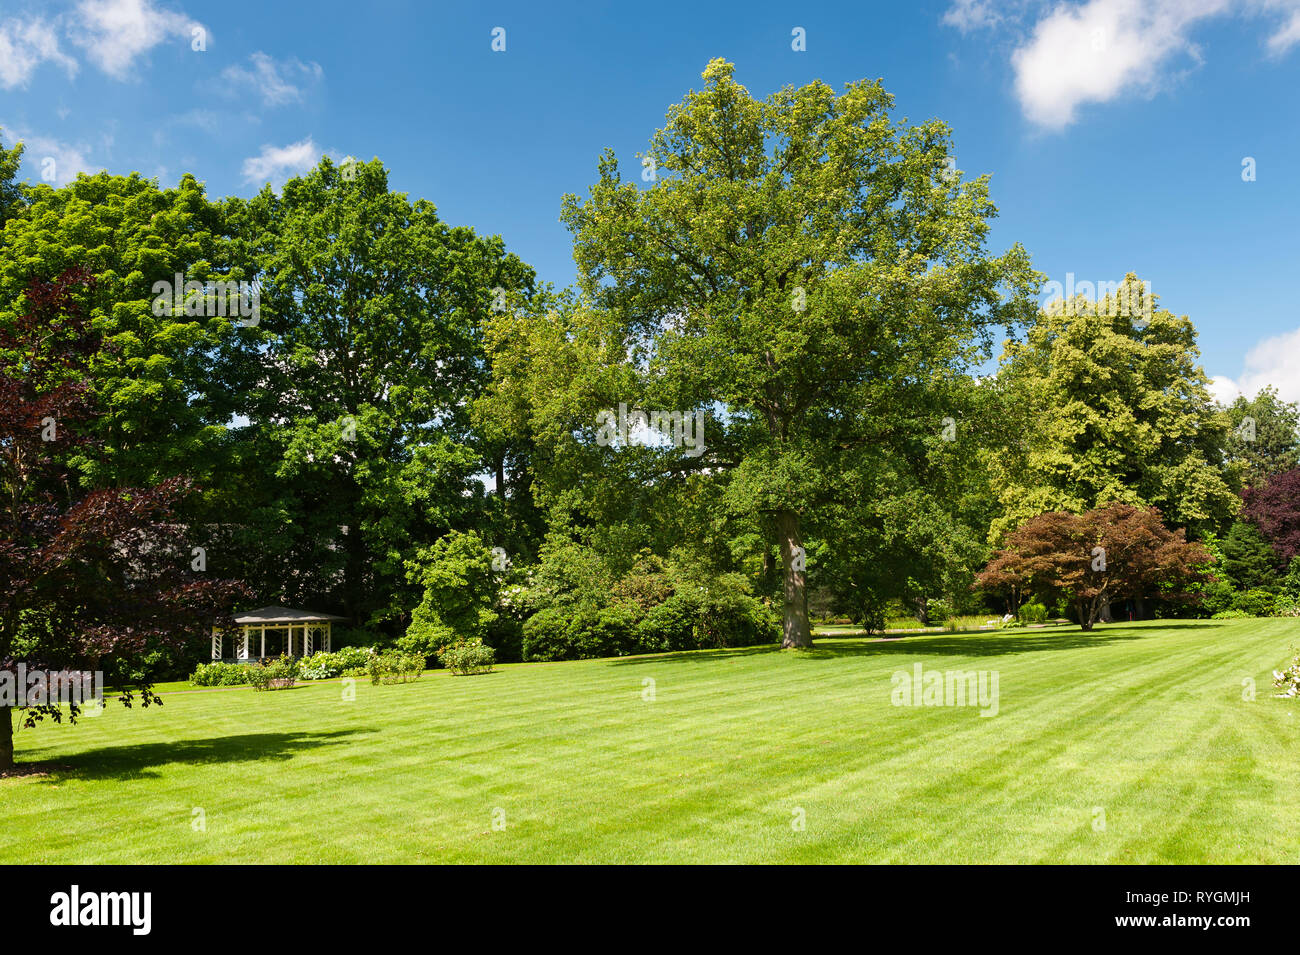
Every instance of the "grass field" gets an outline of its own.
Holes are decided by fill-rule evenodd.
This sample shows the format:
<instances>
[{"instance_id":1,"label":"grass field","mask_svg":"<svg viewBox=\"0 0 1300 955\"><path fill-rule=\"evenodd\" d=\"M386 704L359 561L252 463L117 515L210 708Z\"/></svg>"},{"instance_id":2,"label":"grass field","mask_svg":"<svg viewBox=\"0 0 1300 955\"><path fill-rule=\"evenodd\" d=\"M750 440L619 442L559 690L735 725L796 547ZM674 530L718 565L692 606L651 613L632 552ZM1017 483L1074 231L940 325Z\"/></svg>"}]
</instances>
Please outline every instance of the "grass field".
<instances>
[{"instance_id":1,"label":"grass field","mask_svg":"<svg viewBox=\"0 0 1300 955\"><path fill-rule=\"evenodd\" d=\"M1300 640L1300 620L1261 619L1117 624L1097 630L1005 631L886 640L827 638L806 654L760 649L506 667L475 678L429 672L417 683L377 687L358 682L355 702L344 702L338 682L258 694L246 689L168 694L164 708L126 711L116 704L76 727L43 725L17 733L18 758L50 764L50 774L0 780L0 862L895 862L1300 862L1297 702L1273 698L1270 672ZM999 707L993 718L970 706L893 706L891 673L923 668L998 671ZM1257 699L1243 700L1245 678L1255 679Z\"/></svg>"}]
</instances>

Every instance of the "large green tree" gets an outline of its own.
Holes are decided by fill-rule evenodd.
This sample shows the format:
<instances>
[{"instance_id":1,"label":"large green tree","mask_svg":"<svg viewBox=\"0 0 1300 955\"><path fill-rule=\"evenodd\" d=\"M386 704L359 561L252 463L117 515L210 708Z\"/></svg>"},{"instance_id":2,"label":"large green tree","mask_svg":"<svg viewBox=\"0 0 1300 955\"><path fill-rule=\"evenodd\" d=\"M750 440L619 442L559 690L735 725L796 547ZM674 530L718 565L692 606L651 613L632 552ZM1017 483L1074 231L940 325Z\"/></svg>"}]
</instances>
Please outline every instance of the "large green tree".
<instances>
[{"instance_id":1,"label":"large green tree","mask_svg":"<svg viewBox=\"0 0 1300 955\"><path fill-rule=\"evenodd\" d=\"M997 375L1006 415L1017 423L1013 441L985 448L992 483L1001 504L1001 514L991 523L990 540L996 545L1007 532L1037 514L1050 511L1081 512L1115 502L1157 508L1173 526L1185 527L1194 535L1226 526L1240 504L1222 467L1229 420L1210 398L1207 377L1198 363L1195 328L1188 318L1164 310L1132 273L1118 291L1097 301L1081 296L1042 309L1024 340L1008 343Z\"/></svg>"},{"instance_id":2,"label":"large green tree","mask_svg":"<svg viewBox=\"0 0 1300 955\"><path fill-rule=\"evenodd\" d=\"M1251 400L1240 394L1226 409L1231 426L1225 444L1229 460L1238 466L1242 483L1247 487L1262 487L1271 477L1296 467L1300 460L1300 409L1296 403L1281 400L1275 387L1267 386Z\"/></svg>"},{"instance_id":3,"label":"large green tree","mask_svg":"<svg viewBox=\"0 0 1300 955\"><path fill-rule=\"evenodd\" d=\"M180 309L157 307L156 283L175 284L177 274L194 283L251 277L232 266L232 250L221 210L207 199L201 184L188 174L174 189L164 189L140 175L116 176L101 172L56 188L43 184L26 189L26 200L7 221L0 242L0 322L12 322L24 311L26 286L32 277L48 281L72 268L85 268L93 277L87 314L105 346L92 357L86 372L101 411L89 425L102 453L72 460L83 481L93 486L148 485L181 472L207 483L222 456L227 423L237 402L218 367L224 354L247 332L230 315L189 314Z\"/></svg>"},{"instance_id":4,"label":"large green tree","mask_svg":"<svg viewBox=\"0 0 1300 955\"><path fill-rule=\"evenodd\" d=\"M257 520L245 530L283 550L273 563L292 571L280 579L281 594L338 607L360 622L402 621L420 595L406 580L405 562L451 529L476 525L492 512L484 478L495 470L501 447L473 426L469 409L488 381L482 328L494 310L528 301L535 288L534 273L495 238L442 222L432 204L390 190L387 171L378 160L341 168L325 158L313 171L287 182L279 195L268 186L251 200L228 202L228 214L261 283L260 341L246 356L250 368L243 434L248 459L270 468L256 501Z\"/></svg>"},{"instance_id":5,"label":"large green tree","mask_svg":"<svg viewBox=\"0 0 1300 955\"><path fill-rule=\"evenodd\" d=\"M993 329L1026 318L1034 276L1020 247L996 257L984 251L989 219L995 215L986 177L965 181L953 168L949 129L937 120L914 125L891 117L892 99L879 82L854 82L839 93L820 81L757 99L734 79L732 64L714 59L703 73L704 87L669 109L666 126L655 133L634 181L623 181L612 153L600 160L598 181L585 199L566 195L562 216L572 231L584 295L619 324L621 353L647 369L654 388L623 398L653 410L712 410L706 451L692 466L719 479L722 510L748 516L780 550L785 646L810 646L804 538L858 472L889 451L899 431L922 419L937 432L943 412L928 384L987 356Z\"/></svg>"}]
</instances>

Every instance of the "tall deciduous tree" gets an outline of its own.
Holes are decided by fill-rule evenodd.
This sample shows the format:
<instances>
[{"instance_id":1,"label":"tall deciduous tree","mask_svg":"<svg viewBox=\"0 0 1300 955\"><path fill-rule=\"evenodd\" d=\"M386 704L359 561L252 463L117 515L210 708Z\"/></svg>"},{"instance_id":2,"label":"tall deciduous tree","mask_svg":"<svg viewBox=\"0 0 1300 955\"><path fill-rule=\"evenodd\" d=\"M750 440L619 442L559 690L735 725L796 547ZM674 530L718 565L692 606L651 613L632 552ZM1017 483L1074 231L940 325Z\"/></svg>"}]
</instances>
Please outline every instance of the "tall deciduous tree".
<instances>
[{"instance_id":1,"label":"tall deciduous tree","mask_svg":"<svg viewBox=\"0 0 1300 955\"><path fill-rule=\"evenodd\" d=\"M1194 586L1207 581L1211 555L1199 544L1186 542L1184 530L1169 531L1155 509L1116 503L1080 514L1055 511L1038 515L1014 530L977 579L977 586L1004 593L1023 592L1026 587L1051 598L1067 597L1073 602L1082 630L1092 630L1102 610L1111 600L1157 593L1166 599L1192 599Z\"/></svg>"},{"instance_id":2,"label":"tall deciduous tree","mask_svg":"<svg viewBox=\"0 0 1300 955\"><path fill-rule=\"evenodd\" d=\"M1227 526L1239 504L1221 469L1229 420L1209 397L1207 376L1199 365L1195 329L1189 320L1162 309L1132 273L1116 293L1093 302L1082 296L1057 302L1041 312L1023 342L1008 343L998 375L998 384L1005 392L1007 414L1017 417L1019 434L1007 445L987 449L991 477L1003 511L991 524L990 539L994 543L1034 514L1057 510L1079 512L1115 501L1158 508L1170 521L1199 533Z\"/></svg>"},{"instance_id":3,"label":"tall deciduous tree","mask_svg":"<svg viewBox=\"0 0 1300 955\"><path fill-rule=\"evenodd\" d=\"M493 311L530 298L535 274L495 238L441 222L432 203L390 191L387 172L378 160L341 168L326 159L306 175L288 181L279 196L268 187L248 202L231 201L228 212L261 280L260 345L251 355L256 367L245 412L251 423L244 438L275 470L261 489L262 535L298 534L282 565L318 569L311 575L282 577L285 596L335 605L362 623L401 619L419 598L405 580L405 560L449 530L474 525L490 510L482 474L492 474L500 448L473 427L469 408L487 382L482 328Z\"/></svg>"},{"instance_id":4,"label":"tall deciduous tree","mask_svg":"<svg viewBox=\"0 0 1300 955\"><path fill-rule=\"evenodd\" d=\"M965 182L953 169L948 127L936 120L913 126L891 118L892 99L879 82L853 82L840 94L821 81L756 99L733 78L733 65L714 59L704 72L704 87L669 109L666 127L654 134L635 181L623 181L612 154L606 153L588 197L565 196L563 217L573 233L583 290L593 305L612 314L622 330L616 342L647 364L663 409L712 409L726 455L707 452L693 462L701 472L728 471L722 489L725 510L753 516L780 547L784 602L784 646L809 647L804 536L839 492L843 476L886 452L900 422L933 397L924 382L979 360L989 349L992 329L1027 317L1033 274L1019 246L999 257L985 253L988 220L995 214L985 177ZM943 412L928 408L935 431Z\"/></svg>"},{"instance_id":5,"label":"tall deciduous tree","mask_svg":"<svg viewBox=\"0 0 1300 955\"><path fill-rule=\"evenodd\" d=\"M1295 403L1282 401L1275 388L1268 385L1251 400L1240 394L1226 409L1231 425L1225 445L1229 459L1240 468L1242 481L1246 487L1261 487L1276 475L1296 467L1300 460L1300 407Z\"/></svg>"}]
</instances>

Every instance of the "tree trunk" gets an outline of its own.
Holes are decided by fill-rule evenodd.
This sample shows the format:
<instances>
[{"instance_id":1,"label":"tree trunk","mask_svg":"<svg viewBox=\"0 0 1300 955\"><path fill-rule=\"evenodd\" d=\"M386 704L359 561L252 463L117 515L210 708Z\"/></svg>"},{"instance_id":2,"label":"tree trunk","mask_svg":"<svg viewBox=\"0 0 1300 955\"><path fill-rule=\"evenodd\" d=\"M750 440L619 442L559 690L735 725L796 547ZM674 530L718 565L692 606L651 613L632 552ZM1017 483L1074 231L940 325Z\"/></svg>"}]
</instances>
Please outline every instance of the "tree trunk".
<instances>
[{"instance_id":1,"label":"tree trunk","mask_svg":"<svg viewBox=\"0 0 1300 955\"><path fill-rule=\"evenodd\" d=\"M1104 623L1108 623L1112 622L1112 617L1110 601L1109 597L1104 597L1101 601L1099 610L1096 616L1097 619Z\"/></svg>"},{"instance_id":2,"label":"tree trunk","mask_svg":"<svg viewBox=\"0 0 1300 955\"><path fill-rule=\"evenodd\" d=\"M784 599L783 648L810 648L812 643L807 607L805 564L806 560L800 535L798 514L788 511L780 511L776 516L777 529L783 567L784 585Z\"/></svg>"},{"instance_id":3,"label":"tree trunk","mask_svg":"<svg viewBox=\"0 0 1300 955\"><path fill-rule=\"evenodd\" d=\"M13 740L12 707L0 707L0 773L14 768L14 751Z\"/></svg>"},{"instance_id":4,"label":"tree trunk","mask_svg":"<svg viewBox=\"0 0 1300 955\"><path fill-rule=\"evenodd\" d=\"M1087 605L1083 600L1076 601L1076 610L1082 631L1090 631L1093 627L1093 616L1090 602Z\"/></svg>"},{"instance_id":5,"label":"tree trunk","mask_svg":"<svg viewBox=\"0 0 1300 955\"><path fill-rule=\"evenodd\" d=\"M1138 620L1146 619L1146 611L1144 598L1141 596L1137 596L1134 600L1134 618Z\"/></svg>"}]
</instances>

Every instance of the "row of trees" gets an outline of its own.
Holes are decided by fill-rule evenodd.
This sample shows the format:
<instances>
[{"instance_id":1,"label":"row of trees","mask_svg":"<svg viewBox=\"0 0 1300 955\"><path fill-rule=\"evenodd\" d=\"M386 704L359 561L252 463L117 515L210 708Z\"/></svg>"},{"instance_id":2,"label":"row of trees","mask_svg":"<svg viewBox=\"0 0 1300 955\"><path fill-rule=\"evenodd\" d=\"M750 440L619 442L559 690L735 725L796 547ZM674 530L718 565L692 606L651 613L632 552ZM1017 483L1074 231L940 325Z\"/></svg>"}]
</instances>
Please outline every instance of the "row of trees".
<instances>
[{"instance_id":1,"label":"row of trees","mask_svg":"<svg viewBox=\"0 0 1300 955\"><path fill-rule=\"evenodd\" d=\"M970 605L976 575L1012 532L1045 513L1081 514L1115 504L1158 514L1212 554L1231 540L1245 489L1244 521L1284 549L1300 543L1284 474L1296 466L1296 409L1270 392L1223 409L1211 401L1191 322L1162 308L1134 275L1114 297L1038 308L1042 279L1021 247L989 251L990 180L958 173L946 125L900 121L879 81L836 90L818 82L755 99L717 59L652 137L634 180L606 153L588 195L562 199L581 281L557 293L495 238L443 223L430 203L390 191L382 163L321 164L276 192L213 201L191 175L169 190L139 176L86 175L61 188L16 182L18 149L0 150L0 354L23 389L7 392L5 449L29 448L40 420L55 418L61 440L39 444L45 484L6 469L7 548L44 533L21 514L56 495L64 514L104 493L125 501L168 487L168 508L130 525L171 534L146 552L189 582L241 581L243 601L307 606L346 614L360 639L400 639L431 652L453 633L482 634L506 656L549 658L769 639L810 646L809 604L874 625L900 600L921 616L934 598ZM120 679L143 681L184 667L218 600L169 625L184 647L146 640L138 651L100 654ZM0 658L41 642L34 587L19 580L14 612L0 620ZM30 335L33 308L53 327L85 320L77 341ZM244 283L248 292L237 311L214 299L213 283ZM27 376L35 361L64 361L57 376ZM996 375L975 376L1008 337ZM85 410L60 406L57 388L74 389Z\"/></svg>"}]
</instances>

